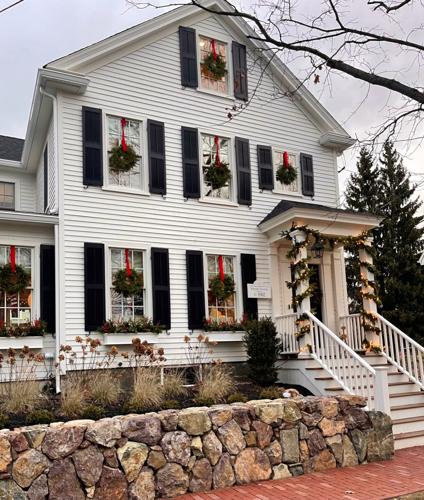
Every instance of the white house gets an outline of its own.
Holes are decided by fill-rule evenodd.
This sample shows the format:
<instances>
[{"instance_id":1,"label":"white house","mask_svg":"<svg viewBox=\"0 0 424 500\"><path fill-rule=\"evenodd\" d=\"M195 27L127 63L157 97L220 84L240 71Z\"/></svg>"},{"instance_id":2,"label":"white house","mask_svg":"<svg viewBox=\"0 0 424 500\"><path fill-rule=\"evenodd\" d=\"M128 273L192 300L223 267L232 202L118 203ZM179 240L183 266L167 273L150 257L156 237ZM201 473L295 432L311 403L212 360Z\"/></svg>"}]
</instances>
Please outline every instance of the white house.
<instances>
[{"instance_id":1,"label":"white house","mask_svg":"<svg viewBox=\"0 0 424 500\"><path fill-rule=\"evenodd\" d=\"M295 313L291 307L292 291L287 287L293 262L287 255L292 243L280 234L295 225L319 230L326 238L357 237L379 223L373 216L355 214L340 208L336 157L355 141L303 86L290 97L271 99L276 88L289 93L299 84L289 69L275 58L269 63L260 43L248 37L252 30L241 20L216 15L185 5L39 68L25 141L0 136L0 264L8 264L14 250L16 263L31 273L31 285L18 295L0 294L0 319L8 324L24 323L41 317L54 337L45 337L37 346L56 357L60 344L75 344L75 337L89 334L127 350L133 335L105 335L96 331L107 320L136 319L146 315L165 327L162 333L141 335L164 349L168 363L184 363L184 335L202 333L204 319L232 322L248 316L273 316L285 341L286 353L300 358L286 362L283 377L308 387L315 393L329 394L335 390L363 393L372 405L389 410L398 421L397 434L404 434L404 446L424 438L423 349L378 314L384 356L364 358L357 354L365 335L359 317L348 315L343 246L337 243L316 254L308 245L300 250L317 271L314 280L322 292L304 300ZM143 276L143 292L127 299L115 292L112 283L115 272L127 264ZM214 355L230 363L245 360L240 333L210 333L220 341ZM122 137L138 153L138 161L127 173L117 173L109 167L110 148L122 144ZM213 190L204 177L208 166L216 160L217 145L220 161L228 164L232 175L227 187ZM233 277L236 291L220 302L208 291L210 279L219 274L221 261L224 273ZM203 61L214 52L225 60L226 74L217 79L202 68ZM276 172L286 154L297 172L297 179L287 186L276 180ZM299 343L295 340L296 318L306 312L311 328ZM228 120L228 109L248 101L248 107ZM213 9L222 9L222 0L207 0ZM307 278L297 287L300 291L308 288ZM14 339L5 338L3 348L13 345ZM385 364L381 372L370 363ZM298 230L297 243L306 235ZM344 330L347 343L338 337ZM371 299L367 309L374 311ZM310 313L310 300L316 314Z\"/></svg>"}]
</instances>

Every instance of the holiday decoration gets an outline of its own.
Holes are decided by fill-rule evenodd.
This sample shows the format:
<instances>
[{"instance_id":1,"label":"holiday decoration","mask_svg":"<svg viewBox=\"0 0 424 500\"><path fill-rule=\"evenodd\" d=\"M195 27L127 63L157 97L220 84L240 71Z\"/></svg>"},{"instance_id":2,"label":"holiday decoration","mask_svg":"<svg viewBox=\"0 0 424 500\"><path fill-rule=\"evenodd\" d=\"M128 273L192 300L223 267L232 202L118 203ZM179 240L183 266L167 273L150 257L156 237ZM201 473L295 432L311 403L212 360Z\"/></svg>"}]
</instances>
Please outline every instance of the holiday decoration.
<instances>
[{"instance_id":1,"label":"holiday decoration","mask_svg":"<svg viewBox=\"0 0 424 500\"><path fill-rule=\"evenodd\" d=\"M227 186L231 178L231 171L229 167L228 163L221 161L219 151L219 137L215 135L214 142L216 150L215 159L212 163L204 167L204 179L206 183L210 186L211 190L219 189Z\"/></svg>"},{"instance_id":2,"label":"holiday decoration","mask_svg":"<svg viewBox=\"0 0 424 500\"><path fill-rule=\"evenodd\" d=\"M125 297L130 297L142 294L144 284L143 275L135 270L131 268L129 260L129 253L128 249L125 249L125 256L126 268L120 270L116 272L112 283L117 293L121 294Z\"/></svg>"},{"instance_id":3,"label":"holiday decoration","mask_svg":"<svg viewBox=\"0 0 424 500\"><path fill-rule=\"evenodd\" d=\"M211 41L211 51L203 60L201 64L202 72L205 76L212 79L219 80L223 78L228 72L226 68L226 62L222 55L218 54L216 48L216 42L213 38Z\"/></svg>"},{"instance_id":4,"label":"holiday decoration","mask_svg":"<svg viewBox=\"0 0 424 500\"><path fill-rule=\"evenodd\" d=\"M284 150L283 157L283 163L279 165L276 174L276 179L281 183L285 185L289 185L295 181L297 177L297 171L290 162L288 153Z\"/></svg>"},{"instance_id":5,"label":"holiday decoration","mask_svg":"<svg viewBox=\"0 0 424 500\"><path fill-rule=\"evenodd\" d=\"M135 150L132 145L126 143L125 132L126 121L125 118L121 118L121 144L114 146L109 153L109 166L110 170L116 173L127 172L131 170L136 164L139 158Z\"/></svg>"},{"instance_id":6,"label":"holiday decoration","mask_svg":"<svg viewBox=\"0 0 424 500\"><path fill-rule=\"evenodd\" d=\"M224 272L223 257L220 255L218 258L219 273L209 281L209 288L211 293L216 299L224 301L233 295L235 290L235 285L234 280L232 276Z\"/></svg>"},{"instance_id":7,"label":"holiday decoration","mask_svg":"<svg viewBox=\"0 0 424 500\"><path fill-rule=\"evenodd\" d=\"M30 285L31 279L30 274L21 266L16 264L16 250L13 244L10 248L10 262L0 267L0 290L7 293L13 294L21 292Z\"/></svg>"}]
</instances>

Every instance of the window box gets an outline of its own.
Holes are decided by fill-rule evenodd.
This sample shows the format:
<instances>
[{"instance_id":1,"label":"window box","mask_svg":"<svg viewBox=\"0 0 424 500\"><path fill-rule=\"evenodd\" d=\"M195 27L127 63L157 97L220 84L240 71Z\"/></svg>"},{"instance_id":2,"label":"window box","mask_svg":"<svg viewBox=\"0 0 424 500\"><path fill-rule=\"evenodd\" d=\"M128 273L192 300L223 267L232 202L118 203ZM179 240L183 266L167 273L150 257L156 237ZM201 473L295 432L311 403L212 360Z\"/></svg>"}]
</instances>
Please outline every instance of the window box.
<instances>
[{"instance_id":1,"label":"window box","mask_svg":"<svg viewBox=\"0 0 424 500\"><path fill-rule=\"evenodd\" d=\"M246 332L244 331L210 331L203 334L208 337L210 341L217 341L218 343L223 342L242 342L244 336Z\"/></svg>"},{"instance_id":2,"label":"window box","mask_svg":"<svg viewBox=\"0 0 424 500\"><path fill-rule=\"evenodd\" d=\"M21 337L0 337L0 350L6 350L10 348L17 349L22 349L25 345L31 349L42 349L44 345L44 340L43 336L25 336Z\"/></svg>"},{"instance_id":3,"label":"window box","mask_svg":"<svg viewBox=\"0 0 424 500\"><path fill-rule=\"evenodd\" d=\"M146 341L150 344L156 344L160 335L148 332L144 333L142 332L140 333L110 333L102 335L102 341L104 345L110 345L108 346L117 345L131 345L134 338L138 338L142 341Z\"/></svg>"}]
</instances>

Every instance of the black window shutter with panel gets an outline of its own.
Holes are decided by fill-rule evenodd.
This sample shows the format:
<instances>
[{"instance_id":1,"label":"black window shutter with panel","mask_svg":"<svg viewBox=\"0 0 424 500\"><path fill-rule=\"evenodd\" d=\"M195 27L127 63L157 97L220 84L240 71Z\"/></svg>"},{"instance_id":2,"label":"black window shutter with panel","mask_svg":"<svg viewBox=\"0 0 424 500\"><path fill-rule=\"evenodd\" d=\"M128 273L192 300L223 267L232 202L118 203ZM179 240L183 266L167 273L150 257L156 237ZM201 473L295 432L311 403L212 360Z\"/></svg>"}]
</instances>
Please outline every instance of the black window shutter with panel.
<instances>
[{"instance_id":1,"label":"black window shutter with panel","mask_svg":"<svg viewBox=\"0 0 424 500\"><path fill-rule=\"evenodd\" d=\"M307 196L314 197L314 182L313 161L313 157L308 154L300 153L300 162L302 182L302 195Z\"/></svg>"},{"instance_id":2,"label":"black window shutter with panel","mask_svg":"<svg viewBox=\"0 0 424 500\"><path fill-rule=\"evenodd\" d=\"M256 260L255 255L251 254L241 254L241 271L242 285L243 307L244 314L250 319L257 319L258 313L257 299L248 298L247 288L247 284L253 284L256 280Z\"/></svg>"},{"instance_id":3,"label":"black window shutter with panel","mask_svg":"<svg viewBox=\"0 0 424 500\"><path fill-rule=\"evenodd\" d=\"M233 74L234 76L234 96L239 99L247 101L248 99L247 68L246 46L234 41L232 43Z\"/></svg>"},{"instance_id":4,"label":"black window shutter with panel","mask_svg":"<svg viewBox=\"0 0 424 500\"><path fill-rule=\"evenodd\" d=\"M264 146L258 145L257 148L258 172L259 174L259 189L266 190L273 190L274 186L274 180L272 160L272 148L269 146Z\"/></svg>"},{"instance_id":5,"label":"black window shutter with panel","mask_svg":"<svg viewBox=\"0 0 424 500\"><path fill-rule=\"evenodd\" d=\"M193 128L182 127L181 131L182 137L182 153L183 175L183 189L185 198L200 198L200 181L199 158L198 135L198 130Z\"/></svg>"},{"instance_id":6,"label":"black window shutter with panel","mask_svg":"<svg viewBox=\"0 0 424 500\"><path fill-rule=\"evenodd\" d=\"M95 330L104 323L105 319L105 252L103 244L93 243L84 243L84 267L85 309L85 330L89 332Z\"/></svg>"},{"instance_id":7,"label":"black window shutter with panel","mask_svg":"<svg viewBox=\"0 0 424 500\"><path fill-rule=\"evenodd\" d=\"M167 249L157 248L151 248L152 275L153 312L153 319L154 323L158 323L168 329L171 327L170 296L169 263L169 253Z\"/></svg>"},{"instance_id":8,"label":"black window shutter with panel","mask_svg":"<svg viewBox=\"0 0 424 500\"><path fill-rule=\"evenodd\" d=\"M166 195L166 174L165 151L165 130L164 123L151 120L147 120L148 138L149 173L149 182L150 192L152 193Z\"/></svg>"},{"instance_id":9,"label":"black window shutter with panel","mask_svg":"<svg viewBox=\"0 0 424 500\"><path fill-rule=\"evenodd\" d=\"M203 323L205 316L205 296L203 266L203 254L201 251L187 250L186 253L187 290L188 310L188 328L191 330L203 328Z\"/></svg>"},{"instance_id":10,"label":"black window shutter with panel","mask_svg":"<svg viewBox=\"0 0 424 500\"><path fill-rule=\"evenodd\" d=\"M102 111L99 109L84 107L82 108L83 156L83 185L99 186L103 186L103 152L102 129Z\"/></svg>"},{"instance_id":11,"label":"black window shutter with panel","mask_svg":"<svg viewBox=\"0 0 424 500\"><path fill-rule=\"evenodd\" d=\"M47 326L46 331L49 333L55 333L55 270L55 247L51 245L40 245L40 319L46 322Z\"/></svg>"},{"instance_id":12,"label":"black window shutter with panel","mask_svg":"<svg viewBox=\"0 0 424 500\"><path fill-rule=\"evenodd\" d=\"M194 29L180 26L179 29L180 53L181 77L181 82L182 86L196 88L198 85L197 51L196 40L196 32Z\"/></svg>"},{"instance_id":13,"label":"black window shutter with panel","mask_svg":"<svg viewBox=\"0 0 424 500\"><path fill-rule=\"evenodd\" d=\"M44 211L46 211L48 204L48 146L46 145L44 150L43 159L43 185L44 193L43 191L44 201Z\"/></svg>"},{"instance_id":14,"label":"black window shutter with panel","mask_svg":"<svg viewBox=\"0 0 424 500\"><path fill-rule=\"evenodd\" d=\"M237 174L238 196L238 204L251 205L252 201L251 184L250 154L249 149L249 140L236 137L235 141Z\"/></svg>"}]
</instances>

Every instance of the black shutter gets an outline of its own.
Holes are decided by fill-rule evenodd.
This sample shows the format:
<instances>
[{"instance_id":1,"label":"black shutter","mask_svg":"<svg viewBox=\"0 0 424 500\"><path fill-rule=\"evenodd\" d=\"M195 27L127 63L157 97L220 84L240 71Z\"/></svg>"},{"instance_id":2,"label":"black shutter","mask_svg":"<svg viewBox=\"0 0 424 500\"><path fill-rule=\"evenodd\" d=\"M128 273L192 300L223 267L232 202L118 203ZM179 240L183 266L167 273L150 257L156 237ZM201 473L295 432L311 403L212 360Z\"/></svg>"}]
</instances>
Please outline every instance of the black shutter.
<instances>
[{"instance_id":1,"label":"black shutter","mask_svg":"<svg viewBox=\"0 0 424 500\"><path fill-rule=\"evenodd\" d=\"M196 32L194 29L180 26L179 29L180 51L181 77L181 82L182 86L194 88L198 86L197 49L196 42Z\"/></svg>"},{"instance_id":2,"label":"black shutter","mask_svg":"<svg viewBox=\"0 0 424 500\"><path fill-rule=\"evenodd\" d=\"M40 245L40 319L48 324L46 330L49 333L55 333L55 270L55 247L51 245Z\"/></svg>"},{"instance_id":3,"label":"black shutter","mask_svg":"<svg viewBox=\"0 0 424 500\"><path fill-rule=\"evenodd\" d=\"M308 154L300 153L300 162L302 182L302 192L304 196L309 196L314 197L314 184L313 161L313 157Z\"/></svg>"},{"instance_id":4,"label":"black shutter","mask_svg":"<svg viewBox=\"0 0 424 500\"><path fill-rule=\"evenodd\" d=\"M164 123L151 120L147 120L148 136L149 164L149 169L150 183L149 181L150 192L153 193L165 195L166 193L166 177L165 154L165 130Z\"/></svg>"},{"instance_id":5,"label":"black shutter","mask_svg":"<svg viewBox=\"0 0 424 500\"><path fill-rule=\"evenodd\" d=\"M269 146L262 146L258 145L257 148L258 172L259 176L259 189L266 190L273 190L274 186L274 180L272 160L272 148Z\"/></svg>"},{"instance_id":6,"label":"black shutter","mask_svg":"<svg viewBox=\"0 0 424 500\"><path fill-rule=\"evenodd\" d=\"M239 99L247 101L248 99L247 71L246 46L233 41L232 44L233 71L234 79L234 96Z\"/></svg>"},{"instance_id":7,"label":"black shutter","mask_svg":"<svg viewBox=\"0 0 424 500\"><path fill-rule=\"evenodd\" d=\"M167 249L157 248L151 248L152 275L153 310L153 321L162 325L167 329L171 328L170 297L169 266L169 254Z\"/></svg>"},{"instance_id":8,"label":"black shutter","mask_svg":"<svg viewBox=\"0 0 424 500\"><path fill-rule=\"evenodd\" d=\"M251 254L241 254L241 272L242 284L243 306L243 310L245 315L250 319L257 319L258 313L257 299L248 298L247 288L247 284L253 284L256 280L256 260L255 255Z\"/></svg>"},{"instance_id":9,"label":"black shutter","mask_svg":"<svg viewBox=\"0 0 424 500\"><path fill-rule=\"evenodd\" d=\"M194 251L188 250L186 253L187 290L188 310L188 328L191 330L203 328L203 324L205 317L205 294L203 268L203 253L200 251Z\"/></svg>"},{"instance_id":10,"label":"black shutter","mask_svg":"<svg viewBox=\"0 0 424 500\"><path fill-rule=\"evenodd\" d=\"M182 127L181 131L182 137L182 153L183 175L183 189L185 198L200 198L200 178L199 161L198 138L198 129Z\"/></svg>"},{"instance_id":11,"label":"black shutter","mask_svg":"<svg viewBox=\"0 0 424 500\"><path fill-rule=\"evenodd\" d=\"M104 245L95 243L84 243L84 275L85 297L85 330L89 332L94 331L105 322L105 264Z\"/></svg>"},{"instance_id":12,"label":"black shutter","mask_svg":"<svg viewBox=\"0 0 424 500\"><path fill-rule=\"evenodd\" d=\"M83 151L83 185L103 186L103 163L102 118L102 111L98 109L83 107L82 112Z\"/></svg>"},{"instance_id":13,"label":"black shutter","mask_svg":"<svg viewBox=\"0 0 424 500\"><path fill-rule=\"evenodd\" d=\"M44 150L43 161L43 177L44 175L43 183L44 193L43 191L44 201L44 213L47 209L48 203L48 146L46 145Z\"/></svg>"},{"instance_id":14,"label":"black shutter","mask_svg":"<svg viewBox=\"0 0 424 500\"><path fill-rule=\"evenodd\" d=\"M251 205L252 202L251 187L250 154L249 149L249 141L246 139L236 138L235 141L237 174L238 194L238 204Z\"/></svg>"}]
</instances>

